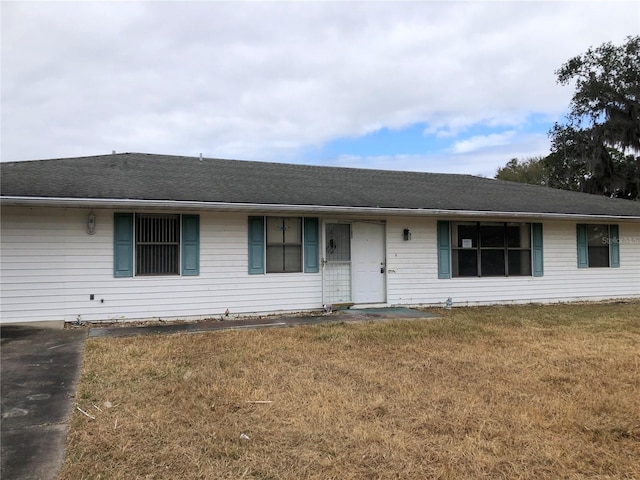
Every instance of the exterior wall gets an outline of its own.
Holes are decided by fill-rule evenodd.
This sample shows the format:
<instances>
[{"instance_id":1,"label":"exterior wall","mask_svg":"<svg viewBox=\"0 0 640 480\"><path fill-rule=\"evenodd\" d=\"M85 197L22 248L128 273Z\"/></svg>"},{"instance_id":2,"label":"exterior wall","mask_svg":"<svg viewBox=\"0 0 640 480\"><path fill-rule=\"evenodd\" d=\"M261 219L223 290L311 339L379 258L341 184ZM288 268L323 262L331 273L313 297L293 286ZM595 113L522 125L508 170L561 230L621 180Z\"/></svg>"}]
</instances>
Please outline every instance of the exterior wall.
<instances>
[{"instance_id":1,"label":"exterior wall","mask_svg":"<svg viewBox=\"0 0 640 480\"><path fill-rule=\"evenodd\" d=\"M200 213L200 276L113 278L113 210L96 210L96 235L86 234L87 209L66 208L3 207L1 216L0 297L0 318L2 322L77 321L108 321L142 319L205 318L223 315L227 308L232 315L297 311L322 308L322 273L248 275L247 214ZM640 299L640 223L619 223L621 267L617 268L577 269L576 222L544 222L544 277L501 277L437 279L436 218L407 217L386 219L387 303L391 305L441 305L450 297L456 305L594 300L625 297ZM410 228L412 235L411 241L403 241L403 228Z\"/></svg>"},{"instance_id":2,"label":"exterior wall","mask_svg":"<svg viewBox=\"0 0 640 480\"><path fill-rule=\"evenodd\" d=\"M504 303L552 302L611 299L615 298L640 298L640 223L619 223L620 249L621 264L619 268L577 268L576 221L544 221L543 229L544 277L498 277L437 279L436 219L401 218L389 220L387 224L387 263L388 303L393 305L442 304L451 297L455 305L466 305ZM405 227L412 231L412 239L406 243L402 238L402 231Z\"/></svg>"},{"instance_id":3,"label":"exterior wall","mask_svg":"<svg viewBox=\"0 0 640 480\"><path fill-rule=\"evenodd\" d=\"M94 210L97 225L95 235L86 234L86 221L90 210L16 207L2 207L1 257L0 271L2 298L0 314L2 322L69 321L108 321L159 318L205 318L222 315L228 309L230 314L269 313L280 311L296 311L321 307L321 274L284 274L248 275L247 216L238 214L200 213L200 276L186 276L113 278L113 210Z\"/></svg>"},{"instance_id":4,"label":"exterior wall","mask_svg":"<svg viewBox=\"0 0 640 480\"><path fill-rule=\"evenodd\" d=\"M60 217L41 210L26 208L20 209L3 206L0 217L1 222L0 237L0 319L2 323L13 322L62 321L65 289L61 276L65 276L66 238L67 225Z\"/></svg>"}]
</instances>

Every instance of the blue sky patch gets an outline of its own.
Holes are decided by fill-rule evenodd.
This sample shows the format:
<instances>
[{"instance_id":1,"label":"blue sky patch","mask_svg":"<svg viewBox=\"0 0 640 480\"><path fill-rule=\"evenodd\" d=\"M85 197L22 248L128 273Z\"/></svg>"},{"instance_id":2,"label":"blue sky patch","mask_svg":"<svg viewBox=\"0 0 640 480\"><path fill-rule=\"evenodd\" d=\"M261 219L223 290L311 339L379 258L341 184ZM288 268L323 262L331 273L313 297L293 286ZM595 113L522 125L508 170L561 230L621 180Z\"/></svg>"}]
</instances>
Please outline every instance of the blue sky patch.
<instances>
[{"instance_id":1,"label":"blue sky patch","mask_svg":"<svg viewBox=\"0 0 640 480\"><path fill-rule=\"evenodd\" d=\"M329 141L321 147L305 153L306 158L317 160L336 158L342 156L356 156L360 157L410 155L436 155L454 152L458 149L478 150L496 145L502 144L523 135L536 134L546 135L553 123L546 114L531 114L522 125L514 126L502 125L490 126L483 123L476 124L466 128L451 136L440 136L435 133L431 134L424 133L428 126L424 123L417 123L402 129L394 129L384 128L366 135L358 137L345 137Z\"/></svg>"}]
</instances>

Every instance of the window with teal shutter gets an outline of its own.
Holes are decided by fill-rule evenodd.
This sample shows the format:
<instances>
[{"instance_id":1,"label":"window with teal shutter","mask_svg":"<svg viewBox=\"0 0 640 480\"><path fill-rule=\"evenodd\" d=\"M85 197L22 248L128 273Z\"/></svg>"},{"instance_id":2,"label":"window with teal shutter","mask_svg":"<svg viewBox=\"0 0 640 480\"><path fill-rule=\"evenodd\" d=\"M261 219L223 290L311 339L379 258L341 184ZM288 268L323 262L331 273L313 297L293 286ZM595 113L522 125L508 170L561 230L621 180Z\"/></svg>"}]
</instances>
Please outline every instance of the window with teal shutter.
<instances>
[{"instance_id":1,"label":"window with teal shutter","mask_svg":"<svg viewBox=\"0 0 640 480\"><path fill-rule=\"evenodd\" d=\"M263 274L265 270L264 259L265 246L264 245L264 217L260 216L250 216L248 219L248 274Z\"/></svg>"},{"instance_id":2,"label":"window with teal shutter","mask_svg":"<svg viewBox=\"0 0 640 480\"><path fill-rule=\"evenodd\" d=\"M319 273L319 218L249 216L248 221L248 274L278 273L293 273L297 272L312 273Z\"/></svg>"},{"instance_id":3,"label":"window with teal shutter","mask_svg":"<svg viewBox=\"0 0 640 480\"><path fill-rule=\"evenodd\" d=\"M179 275L190 276L199 275L199 215L182 215L114 213L114 277Z\"/></svg>"},{"instance_id":4,"label":"window with teal shutter","mask_svg":"<svg viewBox=\"0 0 640 480\"><path fill-rule=\"evenodd\" d=\"M533 273L533 277L542 277L544 274L543 247L543 227L541 223L532 223L532 239Z\"/></svg>"},{"instance_id":5,"label":"window with teal shutter","mask_svg":"<svg viewBox=\"0 0 640 480\"><path fill-rule=\"evenodd\" d=\"M182 275L187 276L195 276L199 275L199 215L182 215Z\"/></svg>"},{"instance_id":6,"label":"window with teal shutter","mask_svg":"<svg viewBox=\"0 0 640 480\"><path fill-rule=\"evenodd\" d=\"M451 278L468 277L487 277L506 276L510 277L527 276L542 276L542 247L541 224L535 227L536 231L537 251L534 251L534 224L521 222L504 222L490 221L486 222L470 221L456 221L449 224L450 235L451 257ZM537 262L537 270L534 274L534 262Z\"/></svg>"},{"instance_id":7,"label":"window with teal shutter","mask_svg":"<svg viewBox=\"0 0 640 480\"><path fill-rule=\"evenodd\" d=\"M438 255L437 259L438 261L438 278L443 279L451 278L450 257L450 222L446 221L437 221L437 245Z\"/></svg>"},{"instance_id":8,"label":"window with teal shutter","mask_svg":"<svg viewBox=\"0 0 640 480\"><path fill-rule=\"evenodd\" d=\"M620 266L619 237L619 232L618 225L613 224L609 226L609 241L610 267L615 268L619 268Z\"/></svg>"},{"instance_id":9,"label":"window with teal shutter","mask_svg":"<svg viewBox=\"0 0 640 480\"><path fill-rule=\"evenodd\" d=\"M318 218L304 218L304 273L315 273L319 272L319 223Z\"/></svg>"},{"instance_id":10,"label":"window with teal shutter","mask_svg":"<svg viewBox=\"0 0 640 480\"><path fill-rule=\"evenodd\" d=\"M617 224L610 225L600 224L577 224L577 242L578 264L578 268L620 268L619 228Z\"/></svg>"},{"instance_id":11,"label":"window with teal shutter","mask_svg":"<svg viewBox=\"0 0 640 480\"><path fill-rule=\"evenodd\" d=\"M134 246L133 229L133 213L114 213L114 277L133 277L133 250Z\"/></svg>"}]
</instances>

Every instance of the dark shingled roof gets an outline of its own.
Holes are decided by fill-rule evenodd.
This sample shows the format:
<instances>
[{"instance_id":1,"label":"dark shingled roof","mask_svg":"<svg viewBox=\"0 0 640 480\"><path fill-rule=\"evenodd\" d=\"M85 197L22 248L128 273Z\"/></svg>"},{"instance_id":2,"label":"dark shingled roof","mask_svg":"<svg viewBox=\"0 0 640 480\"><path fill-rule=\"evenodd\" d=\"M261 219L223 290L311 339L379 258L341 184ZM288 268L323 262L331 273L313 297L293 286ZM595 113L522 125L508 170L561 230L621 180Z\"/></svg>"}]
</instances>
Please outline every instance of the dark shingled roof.
<instances>
[{"instance_id":1,"label":"dark shingled roof","mask_svg":"<svg viewBox=\"0 0 640 480\"><path fill-rule=\"evenodd\" d=\"M1 163L1 196L65 198L161 200L265 204L396 208L501 212L522 212L548 214L603 215L640 217L640 202L628 201L465 175L406 172L228 160L132 153L99 156Z\"/></svg>"}]
</instances>

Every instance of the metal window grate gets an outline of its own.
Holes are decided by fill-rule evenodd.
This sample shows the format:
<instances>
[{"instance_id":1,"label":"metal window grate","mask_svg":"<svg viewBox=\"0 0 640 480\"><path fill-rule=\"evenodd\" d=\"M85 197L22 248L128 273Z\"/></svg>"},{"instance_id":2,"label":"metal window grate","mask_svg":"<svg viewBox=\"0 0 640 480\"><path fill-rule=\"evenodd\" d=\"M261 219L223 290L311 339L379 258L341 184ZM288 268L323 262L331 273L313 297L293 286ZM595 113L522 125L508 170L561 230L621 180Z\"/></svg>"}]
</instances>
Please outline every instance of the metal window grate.
<instances>
[{"instance_id":1,"label":"metal window grate","mask_svg":"<svg viewBox=\"0 0 640 480\"><path fill-rule=\"evenodd\" d=\"M137 214L136 219L136 275L179 275L180 228L180 215Z\"/></svg>"}]
</instances>

